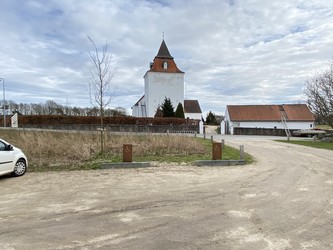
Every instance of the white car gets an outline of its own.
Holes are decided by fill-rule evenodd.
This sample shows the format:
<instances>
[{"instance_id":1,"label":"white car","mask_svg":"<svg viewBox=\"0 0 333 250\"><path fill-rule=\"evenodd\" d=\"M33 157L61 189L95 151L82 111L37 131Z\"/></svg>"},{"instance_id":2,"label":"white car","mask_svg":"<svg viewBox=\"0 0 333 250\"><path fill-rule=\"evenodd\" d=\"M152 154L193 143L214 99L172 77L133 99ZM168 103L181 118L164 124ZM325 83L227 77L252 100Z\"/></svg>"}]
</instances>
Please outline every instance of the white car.
<instances>
[{"instance_id":1,"label":"white car","mask_svg":"<svg viewBox=\"0 0 333 250\"><path fill-rule=\"evenodd\" d=\"M28 165L28 161L26 156L25 155L21 150L21 149L14 147L4 140L0 139L0 175L10 174L14 176L20 176L24 175L27 170Z\"/></svg>"}]
</instances>

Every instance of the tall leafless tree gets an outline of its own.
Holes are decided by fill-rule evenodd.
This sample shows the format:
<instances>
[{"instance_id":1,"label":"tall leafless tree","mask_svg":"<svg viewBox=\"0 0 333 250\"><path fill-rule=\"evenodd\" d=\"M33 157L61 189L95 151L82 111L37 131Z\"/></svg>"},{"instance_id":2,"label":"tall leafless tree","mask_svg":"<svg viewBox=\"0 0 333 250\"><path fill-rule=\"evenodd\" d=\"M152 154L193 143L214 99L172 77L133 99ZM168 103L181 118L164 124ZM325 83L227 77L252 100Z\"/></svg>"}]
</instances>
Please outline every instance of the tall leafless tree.
<instances>
[{"instance_id":1,"label":"tall leafless tree","mask_svg":"<svg viewBox=\"0 0 333 250\"><path fill-rule=\"evenodd\" d=\"M89 91L90 99L91 104L99 109L100 119L100 131L101 151L102 154L104 150L104 125L103 121L105 108L110 104L115 94L116 86L113 80L113 78L116 72L116 68L111 66L112 56L108 49L108 45L106 42L101 51L99 51L94 41L88 36L88 38L92 45L93 50L89 52L91 63L90 71L91 77L88 87Z\"/></svg>"},{"instance_id":2,"label":"tall leafless tree","mask_svg":"<svg viewBox=\"0 0 333 250\"><path fill-rule=\"evenodd\" d=\"M314 76L310 77L306 80L305 89L304 93L305 93L307 99L307 103L310 109L318 116L322 123L333 127L333 59L328 68L324 71L320 73L315 74Z\"/></svg>"}]
</instances>

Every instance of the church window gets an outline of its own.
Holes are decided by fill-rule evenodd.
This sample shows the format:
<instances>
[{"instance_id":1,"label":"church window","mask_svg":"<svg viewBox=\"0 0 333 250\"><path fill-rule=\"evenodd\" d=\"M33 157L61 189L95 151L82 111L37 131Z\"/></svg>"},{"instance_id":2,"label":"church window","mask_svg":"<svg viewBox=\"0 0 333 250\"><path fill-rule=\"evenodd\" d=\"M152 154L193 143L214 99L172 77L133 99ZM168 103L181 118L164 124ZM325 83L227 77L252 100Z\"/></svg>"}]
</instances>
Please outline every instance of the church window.
<instances>
[{"instance_id":1,"label":"church window","mask_svg":"<svg viewBox=\"0 0 333 250\"><path fill-rule=\"evenodd\" d=\"M168 66L166 61L165 63L164 61L163 65L163 69L167 69Z\"/></svg>"}]
</instances>

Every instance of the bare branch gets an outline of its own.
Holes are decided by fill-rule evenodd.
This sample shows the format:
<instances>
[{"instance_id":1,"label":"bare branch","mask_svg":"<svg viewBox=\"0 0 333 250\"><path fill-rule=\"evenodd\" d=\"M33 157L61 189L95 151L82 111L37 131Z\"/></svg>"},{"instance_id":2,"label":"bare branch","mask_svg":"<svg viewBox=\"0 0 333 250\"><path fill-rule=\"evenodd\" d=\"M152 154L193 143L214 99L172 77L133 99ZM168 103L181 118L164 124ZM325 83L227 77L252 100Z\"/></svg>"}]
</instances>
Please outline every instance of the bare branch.
<instances>
[{"instance_id":1,"label":"bare branch","mask_svg":"<svg viewBox=\"0 0 333 250\"><path fill-rule=\"evenodd\" d=\"M327 70L310 77L306 80L304 92L307 98L307 103L309 107L318 117L321 122L325 124L329 125L333 127L333 59Z\"/></svg>"},{"instance_id":2,"label":"bare branch","mask_svg":"<svg viewBox=\"0 0 333 250\"><path fill-rule=\"evenodd\" d=\"M97 47L94 41L88 36L88 38L92 45L93 51L89 53L92 65L90 69L91 78L89 82L89 94L92 105L99 107L101 111L108 106L111 102L115 94L116 85L113 81L114 76L116 72L116 68L111 69L111 65L112 57L108 50L108 46L107 42L102 48L102 51L100 52Z\"/></svg>"},{"instance_id":3,"label":"bare branch","mask_svg":"<svg viewBox=\"0 0 333 250\"><path fill-rule=\"evenodd\" d=\"M88 84L89 95L91 104L95 107L98 107L101 119L101 152L103 152L103 148L104 140L103 131L104 127L103 120L105 108L110 104L115 94L114 90L116 85L113 81L114 76L116 72L116 68L112 69L111 66L112 57L108 50L108 45L107 43L103 46L101 51L99 51L94 41L88 35L88 38L92 45L94 51L90 51L89 54L91 62L91 66L90 70L91 78Z\"/></svg>"}]
</instances>

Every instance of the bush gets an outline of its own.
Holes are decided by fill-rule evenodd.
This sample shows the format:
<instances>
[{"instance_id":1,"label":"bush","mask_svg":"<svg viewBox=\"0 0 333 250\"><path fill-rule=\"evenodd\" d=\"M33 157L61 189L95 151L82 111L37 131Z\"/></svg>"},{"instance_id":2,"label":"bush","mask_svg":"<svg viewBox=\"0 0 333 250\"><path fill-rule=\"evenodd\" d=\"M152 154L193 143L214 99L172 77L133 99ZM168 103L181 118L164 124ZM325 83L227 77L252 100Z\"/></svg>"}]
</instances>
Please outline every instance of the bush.
<instances>
[{"instance_id":1,"label":"bush","mask_svg":"<svg viewBox=\"0 0 333 250\"><path fill-rule=\"evenodd\" d=\"M209 125L218 125L217 118L216 120L215 114L210 111L209 112L207 115L206 120L206 124Z\"/></svg>"},{"instance_id":2,"label":"bush","mask_svg":"<svg viewBox=\"0 0 333 250\"><path fill-rule=\"evenodd\" d=\"M55 115L29 115L25 116L19 116L19 126L24 128L24 125L58 125L93 124L100 124L100 117L96 116L77 116ZM145 118L143 118L124 116L114 116L110 117L104 117L104 124L109 124L132 125L145 125L149 124L154 125L168 125L172 124L177 125L187 124L189 121L191 124L195 121L193 120L188 121L187 119L171 117ZM4 120L0 118L0 124Z\"/></svg>"}]
</instances>

